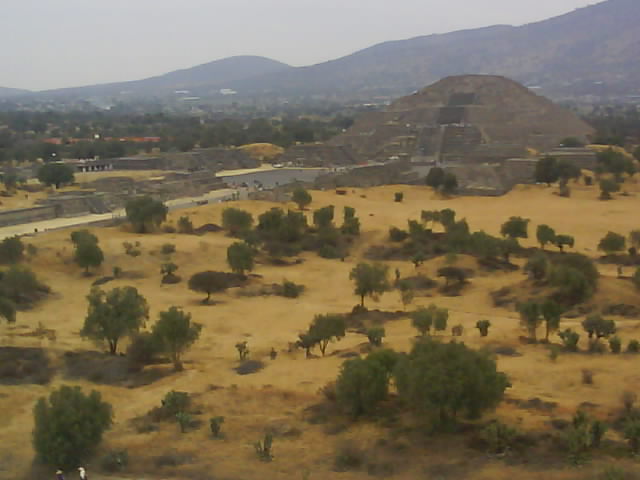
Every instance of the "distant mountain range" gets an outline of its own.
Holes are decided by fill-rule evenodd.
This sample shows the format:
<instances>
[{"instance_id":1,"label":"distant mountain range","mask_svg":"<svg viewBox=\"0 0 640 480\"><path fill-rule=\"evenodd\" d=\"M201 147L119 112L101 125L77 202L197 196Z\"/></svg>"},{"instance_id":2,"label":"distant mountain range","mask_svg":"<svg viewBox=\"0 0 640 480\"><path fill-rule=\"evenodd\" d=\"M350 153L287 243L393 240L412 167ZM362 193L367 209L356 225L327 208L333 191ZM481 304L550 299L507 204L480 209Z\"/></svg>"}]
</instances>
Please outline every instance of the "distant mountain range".
<instances>
[{"instance_id":1,"label":"distant mountain range","mask_svg":"<svg viewBox=\"0 0 640 480\"><path fill-rule=\"evenodd\" d=\"M517 27L502 25L383 43L335 60L311 66L295 68L263 57L233 57L139 81L39 92L37 96L56 97L127 97L161 96L187 89L192 95L206 97L220 95L220 89L233 89L240 96L289 98L315 96L340 100L359 100L397 97L417 90L446 76L465 74L489 74L506 76L531 87L538 87L547 95L558 98L582 95L615 95L640 94L640 0L609 0L548 20Z\"/></svg>"},{"instance_id":2,"label":"distant mountain range","mask_svg":"<svg viewBox=\"0 0 640 480\"><path fill-rule=\"evenodd\" d=\"M0 87L0 98L6 98L32 93L27 90L17 89L14 88Z\"/></svg>"},{"instance_id":3,"label":"distant mountain range","mask_svg":"<svg viewBox=\"0 0 640 480\"><path fill-rule=\"evenodd\" d=\"M131 96L160 96L182 91L186 91L205 95L218 94L221 88L231 88L233 84L248 78L258 77L263 75L280 73L294 68L283 63L263 57L255 56L235 56L190 68L176 71L142 80L44 91L39 94L49 96L77 96L81 97L126 95Z\"/></svg>"},{"instance_id":4,"label":"distant mountain range","mask_svg":"<svg viewBox=\"0 0 640 480\"><path fill-rule=\"evenodd\" d=\"M383 43L333 61L242 81L235 85L238 91L269 93L355 95L365 96L386 95L397 96L414 91L447 76L465 74L490 74L506 76L529 86L542 87L545 93L557 96L572 94L598 94L605 91L613 93L635 93L640 91L640 0L608 0L555 18L518 27L498 26L419 37L407 40Z\"/></svg>"}]
</instances>

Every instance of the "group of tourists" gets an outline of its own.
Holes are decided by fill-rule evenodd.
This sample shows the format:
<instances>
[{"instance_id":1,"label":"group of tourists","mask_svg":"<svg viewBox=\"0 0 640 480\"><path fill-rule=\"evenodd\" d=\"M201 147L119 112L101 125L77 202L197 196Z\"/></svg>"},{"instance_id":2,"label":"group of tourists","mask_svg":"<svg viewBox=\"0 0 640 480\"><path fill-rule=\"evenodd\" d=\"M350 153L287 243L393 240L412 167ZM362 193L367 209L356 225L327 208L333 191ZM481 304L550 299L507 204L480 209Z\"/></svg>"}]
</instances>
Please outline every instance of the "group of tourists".
<instances>
[{"instance_id":1,"label":"group of tourists","mask_svg":"<svg viewBox=\"0 0 640 480\"><path fill-rule=\"evenodd\" d=\"M85 468L81 467L78 468L79 474L79 478L82 480L88 480L88 476L87 476ZM64 473L60 468L56 472L56 480L65 480Z\"/></svg>"}]
</instances>

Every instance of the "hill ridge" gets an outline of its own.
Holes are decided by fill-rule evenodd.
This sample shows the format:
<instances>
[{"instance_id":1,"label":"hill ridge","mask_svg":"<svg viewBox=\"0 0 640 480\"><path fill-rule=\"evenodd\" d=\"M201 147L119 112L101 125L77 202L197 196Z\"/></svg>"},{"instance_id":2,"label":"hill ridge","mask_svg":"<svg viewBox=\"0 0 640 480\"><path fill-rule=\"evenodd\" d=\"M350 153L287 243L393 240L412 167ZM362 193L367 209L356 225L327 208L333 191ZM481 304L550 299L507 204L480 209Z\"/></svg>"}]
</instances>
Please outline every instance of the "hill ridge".
<instances>
[{"instance_id":1,"label":"hill ridge","mask_svg":"<svg viewBox=\"0 0 640 480\"><path fill-rule=\"evenodd\" d=\"M45 91L40 95L113 95L119 93L118 88L126 87L141 95L162 95L174 89L198 90L194 94L205 96L219 94L219 88L230 88L245 96L268 98L322 96L345 100L369 100L377 98L398 98L446 76L475 73L502 75L524 84L542 88L545 94L554 98L588 95L604 96L640 94L640 63L636 59L640 44L640 3L636 0L608 0L551 18L518 26L495 25L383 42L335 59L309 66L293 67L264 57L252 56L235 56L137 81ZM239 59L254 66L250 68L237 67L225 70L224 66L237 63Z\"/></svg>"}]
</instances>

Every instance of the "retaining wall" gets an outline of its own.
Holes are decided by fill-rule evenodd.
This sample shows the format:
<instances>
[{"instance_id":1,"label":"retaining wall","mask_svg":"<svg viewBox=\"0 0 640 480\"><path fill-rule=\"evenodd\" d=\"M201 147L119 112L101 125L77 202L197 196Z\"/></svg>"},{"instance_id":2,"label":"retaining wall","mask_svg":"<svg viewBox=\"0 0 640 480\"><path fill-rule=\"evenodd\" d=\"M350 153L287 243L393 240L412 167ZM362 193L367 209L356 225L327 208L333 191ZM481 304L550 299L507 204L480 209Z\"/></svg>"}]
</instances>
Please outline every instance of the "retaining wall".
<instances>
[{"instance_id":1,"label":"retaining wall","mask_svg":"<svg viewBox=\"0 0 640 480\"><path fill-rule=\"evenodd\" d=\"M57 208L53 205L37 207L16 210L0 211L0 227L16 225L20 224L53 219L57 218Z\"/></svg>"}]
</instances>

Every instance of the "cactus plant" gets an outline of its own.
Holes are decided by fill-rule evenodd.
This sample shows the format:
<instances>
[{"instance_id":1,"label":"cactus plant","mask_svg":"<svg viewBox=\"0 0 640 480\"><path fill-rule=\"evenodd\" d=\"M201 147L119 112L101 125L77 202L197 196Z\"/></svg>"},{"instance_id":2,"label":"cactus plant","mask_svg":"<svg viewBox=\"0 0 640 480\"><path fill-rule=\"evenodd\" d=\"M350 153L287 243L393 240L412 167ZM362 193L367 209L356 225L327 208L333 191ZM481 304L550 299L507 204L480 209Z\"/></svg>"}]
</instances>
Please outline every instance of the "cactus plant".
<instances>
[{"instance_id":1,"label":"cactus plant","mask_svg":"<svg viewBox=\"0 0 640 480\"><path fill-rule=\"evenodd\" d=\"M223 416L215 416L217 417L212 417L210 420L210 429L214 437L219 438L222 426L225 420Z\"/></svg>"},{"instance_id":2,"label":"cactus plant","mask_svg":"<svg viewBox=\"0 0 640 480\"><path fill-rule=\"evenodd\" d=\"M268 433L264 436L263 442L259 441L254 444L255 449L261 461L268 462L273 459L272 450L272 446L273 438L272 434Z\"/></svg>"}]
</instances>

